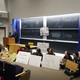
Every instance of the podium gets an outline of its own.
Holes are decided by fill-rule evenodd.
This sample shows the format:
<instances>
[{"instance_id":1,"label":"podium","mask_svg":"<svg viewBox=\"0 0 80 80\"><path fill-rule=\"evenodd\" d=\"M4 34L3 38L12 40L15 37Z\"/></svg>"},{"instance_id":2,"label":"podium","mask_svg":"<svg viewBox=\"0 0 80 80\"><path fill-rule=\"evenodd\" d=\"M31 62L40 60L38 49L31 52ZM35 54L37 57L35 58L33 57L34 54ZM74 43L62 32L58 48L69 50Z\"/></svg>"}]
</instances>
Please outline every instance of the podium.
<instances>
[{"instance_id":1,"label":"podium","mask_svg":"<svg viewBox=\"0 0 80 80\"><path fill-rule=\"evenodd\" d=\"M13 38L7 37L3 37L3 42L4 46L6 46L11 44L15 44L15 39Z\"/></svg>"}]
</instances>

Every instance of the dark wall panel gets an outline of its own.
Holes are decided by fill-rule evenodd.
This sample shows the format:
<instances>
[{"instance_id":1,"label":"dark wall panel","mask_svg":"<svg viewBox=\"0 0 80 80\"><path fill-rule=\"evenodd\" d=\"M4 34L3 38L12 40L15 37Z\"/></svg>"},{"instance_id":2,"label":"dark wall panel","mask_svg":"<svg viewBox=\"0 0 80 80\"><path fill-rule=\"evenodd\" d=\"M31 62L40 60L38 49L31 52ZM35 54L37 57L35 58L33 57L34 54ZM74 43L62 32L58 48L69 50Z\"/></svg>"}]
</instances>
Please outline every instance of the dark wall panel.
<instances>
[{"instance_id":1,"label":"dark wall panel","mask_svg":"<svg viewBox=\"0 0 80 80\"><path fill-rule=\"evenodd\" d=\"M72 53L76 51L77 51L77 47L78 43L77 44L78 40L78 35L79 19L79 15L70 15L66 16L60 16L54 17L56 16L49 17L48 15L47 20L47 26L49 29L49 36L48 36L46 41L45 42L47 42L51 45L49 46L52 47L56 53L57 52L64 53L65 50L68 50ZM39 17L39 18L34 17L34 18L21 19L21 41L20 39L21 43L25 43L25 44L29 42L30 42L30 41L35 43L36 46L37 44L37 42L44 42L43 37L41 36L40 35L40 28L43 27L43 17ZM60 42L55 41L58 40L60 41ZM68 43L69 40L71 43ZM32 38L32 40L30 39L28 38ZM63 41L62 43L61 40ZM24 39L25 38L27 39ZM41 40L38 40L39 39ZM65 42L66 41L68 42ZM72 43L73 42L75 43Z\"/></svg>"},{"instance_id":2,"label":"dark wall panel","mask_svg":"<svg viewBox=\"0 0 80 80\"><path fill-rule=\"evenodd\" d=\"M59 40L72 41L78 41L78 30L50 30L49 33L48 39L55 40Z\"/></svg>"},{"instance_id":3,"label":"dark wall panel","mask_svg":"<svg viewBox=\"0 0 80 80\"><path fill-rule=\"evenodd\" d=\"M56 17L51 17L47 19L47 25L49 29L49 34L48 39L49 39L53 40L52 39L56 40L60 40L73 41L78 41L78 33L79 19L79 15L73 15L71 16L64 16L60 17L62 16Z\"/></svg>"},{"instance_id":4,"label":"dark wall panel","mask_svg":"<svg viewBox=\"0 0 80 80\"><path fill-rule=\"evenodd\" d=\"M25 19L21 19L21 37L24 38L38 38L42 39L42 36L40 36L40 28L43 27L43 19L41 18L29 18Z\"/></svg>"},{"instance_id":5,"label":"dark wall panel","mask_svg":"<svg viewBox=\"0 0 80 80\"><path fill-rule=\"evenodd\" d=\"M78 28L79 16L80 15L73 15L71 16L64 16L60 17L62 16L58 17L54 17L54 16L47 19L47 26L50 28Z\"/></svg>"},{"instance_id":6,"label":"dark wall panel","mask_svg":"<svg viewBox=\"0 0 80 80\"><path fill-rule=\"evenodd\" d=\"M72 54L72 53L77 51L77 44L69 43L56 42L45 41L51 45L48 46L52 48L53 48L54 52L58 52L64 54L65 49L66 50L69 50L71 54ZM45 42L38 40L30 40L26 39L28 40L24 39L20 39L21 43L23 44L27 44L29 42L33 42L35 46L36 44L37 46L37 42Z\"/></svg>"}]
</instances>

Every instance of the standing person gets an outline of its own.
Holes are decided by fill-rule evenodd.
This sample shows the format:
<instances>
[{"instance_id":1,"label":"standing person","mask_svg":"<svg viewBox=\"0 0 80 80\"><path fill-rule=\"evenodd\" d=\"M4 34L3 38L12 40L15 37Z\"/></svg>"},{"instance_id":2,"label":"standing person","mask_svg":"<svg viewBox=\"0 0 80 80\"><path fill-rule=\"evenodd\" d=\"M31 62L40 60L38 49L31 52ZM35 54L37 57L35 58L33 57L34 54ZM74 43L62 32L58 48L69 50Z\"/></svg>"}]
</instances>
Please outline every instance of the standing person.
<instances>
[{"instance_id":1,"label":"standing person","mask_svg":"<svg viewBox=\"0 0 80 80\"><path fill-rule=\"evenodd\" d=\"M15 43L18 43L18 34L15 28L14 31L14 32L11 37L14 37L15 39Z\"/></svg>"},{"instance_id":2,"label":"standing person","mask_svg":"<svg viewBox=\"0 0 80 80\"><path fill-rule=\"evenodd\" d=\"M8 37L11 37L11 33L10 31Z\"/></svg>"}]
</instances>

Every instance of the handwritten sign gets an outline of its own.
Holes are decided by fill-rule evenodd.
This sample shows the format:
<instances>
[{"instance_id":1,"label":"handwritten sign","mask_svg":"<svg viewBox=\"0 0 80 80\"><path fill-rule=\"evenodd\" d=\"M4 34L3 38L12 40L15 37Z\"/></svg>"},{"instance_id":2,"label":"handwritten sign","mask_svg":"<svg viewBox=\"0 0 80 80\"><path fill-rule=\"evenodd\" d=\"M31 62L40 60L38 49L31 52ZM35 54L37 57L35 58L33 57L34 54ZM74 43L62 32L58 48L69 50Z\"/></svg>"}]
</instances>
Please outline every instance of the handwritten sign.
<instances>
[{"instance_id":1,"label":"handwritten sign","mask_svg":"<svg viewBox=\"0 0 80 80\"><path fill-rule=\"evenodd\" d=\"M17 56L16 62L27 64L28 64L29 59L30 57L30 53L29 52L25 52L19 51L18 55Z\"/></svg>"},{"instance_id":2,"label":"handwritten sign","mask_svg":"<svg viewBox=\"0 0 80 80\"><path fill-rule=\"evenodd\" d=\"M49 55L44 55L43 58L42 67L51 68L51 69L55 69L59 70L59 66L61 58L59 56Z\"/></svg>"},{"instance_id":3,"label":"handwritten sign","mask_svg":"<svg viewBox=\"0 0 80 80\"><path fill-rule=\"evenodd\" d=\"M49 48L49 43L45 43L39 42L37 44L37 48L40 48L41 50L41 52L46 53L47 53L47 48Z\"/></svg>"},{"instance_id":4,"label":"handwritten sign","mask_svg":"<svg viewBox=\"0 0 80 80\"><path fill-rule=\"evenodd\" d=\"M41 60L41 56L32 55L30 56L29 65L30 65L38 67L40 67Z\"/></svg>"}]
</instances>

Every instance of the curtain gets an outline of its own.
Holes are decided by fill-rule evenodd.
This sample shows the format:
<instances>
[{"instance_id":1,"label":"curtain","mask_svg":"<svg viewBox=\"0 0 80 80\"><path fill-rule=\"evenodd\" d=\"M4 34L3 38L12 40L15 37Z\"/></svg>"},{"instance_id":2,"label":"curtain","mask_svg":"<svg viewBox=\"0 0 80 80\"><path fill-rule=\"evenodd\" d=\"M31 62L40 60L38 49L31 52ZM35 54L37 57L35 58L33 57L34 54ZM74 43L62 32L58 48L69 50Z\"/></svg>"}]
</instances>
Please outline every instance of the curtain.
<instances>
[{"instance_id":1,"label":"curtain","mask_svg":"<svg viewBox=\"0 0 80 80\"><path fill-rule=\"evenodd\" d=\"M14 31L15 28L18 33L18 43L20 43L20 19L12 19L12 35Z\"/></svg>"},{"instance_id":2,"label":"curtain","mask_svg":"<svg viewBox=\"0 0 80 80\"><path fill-rule=\"evenodd\" d=\"M80 18L79 16L79 21L78 32L78 51L80 51Z\"/></svg>"}]
</instances>

